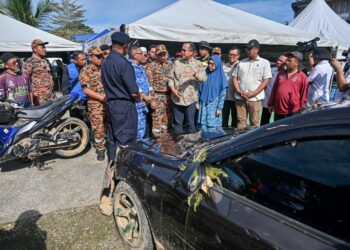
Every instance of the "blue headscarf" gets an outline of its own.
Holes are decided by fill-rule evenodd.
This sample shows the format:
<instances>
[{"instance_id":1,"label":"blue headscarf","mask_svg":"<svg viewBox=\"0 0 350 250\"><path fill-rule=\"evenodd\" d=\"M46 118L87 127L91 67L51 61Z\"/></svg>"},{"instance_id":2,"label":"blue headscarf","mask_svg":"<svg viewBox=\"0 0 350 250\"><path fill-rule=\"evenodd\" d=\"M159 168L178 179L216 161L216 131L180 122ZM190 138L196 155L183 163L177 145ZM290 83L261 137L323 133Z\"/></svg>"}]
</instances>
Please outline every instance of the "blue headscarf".
<instances>
[{"instance_id":1,"label":"blue headscarf","mask_svg":"<svg viewBox=\"0 0 350 250\"><path fill-rule=\"evenodd\" d=\"M207 104L213 101L219 97L222 91L228 87L227 80L222 66L221 59L219 56L215 55L213 56L212 56L211 60L213 60L216 66L214 71L210 72L208 69L206 70L208 77L208 78L207 82L202 83L199 88L200 94L200 99L201 103L203 103Z\"/></svg>"}]
</instances>

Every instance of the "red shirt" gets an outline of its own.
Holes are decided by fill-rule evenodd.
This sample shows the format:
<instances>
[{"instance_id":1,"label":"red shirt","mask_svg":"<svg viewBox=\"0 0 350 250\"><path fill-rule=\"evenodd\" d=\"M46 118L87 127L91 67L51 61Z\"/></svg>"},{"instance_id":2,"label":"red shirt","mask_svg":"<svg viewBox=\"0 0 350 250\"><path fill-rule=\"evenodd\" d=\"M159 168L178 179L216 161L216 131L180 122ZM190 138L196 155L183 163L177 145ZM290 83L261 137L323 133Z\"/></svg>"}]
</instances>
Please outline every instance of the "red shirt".
<instances>
[{"instance_id":1,"label":"red shirt","mask_svg":"<svg viewBox=\"0 0 350 250\"><path fill-rule=\"evenodd\" d=\"M275 114L284 115L292 113L297 112L306 105L307 98L307 94L309 83L307 76L301 71L299 71L293 75L288 78L288 75L286 70L279 71L273 88L271 94L268 104L268 106L273 106Z\"/></svg>"}]
</instances>

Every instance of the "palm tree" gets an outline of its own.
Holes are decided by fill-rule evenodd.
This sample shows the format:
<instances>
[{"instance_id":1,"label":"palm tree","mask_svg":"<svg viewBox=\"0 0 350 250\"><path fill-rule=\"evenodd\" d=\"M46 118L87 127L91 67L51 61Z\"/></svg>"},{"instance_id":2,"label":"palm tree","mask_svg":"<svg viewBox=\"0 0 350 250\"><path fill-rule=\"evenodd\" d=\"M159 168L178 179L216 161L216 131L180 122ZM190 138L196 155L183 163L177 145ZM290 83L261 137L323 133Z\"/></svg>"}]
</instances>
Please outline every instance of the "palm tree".
<instances>
[{"instance_id":1,"label":"palm tree","mask_svg":"<svg viewBox=\"0 0 350 250\"><path fill-rule=\"evenodd\" d=\"M35 8L34 8L31 0L0 0L0 13L10 16L17 20L32 26L40 28L44 28L48 19L50 15L56 8L56 3L52 0L40 0L37 4Z\"/></svg>"}]
</instances>

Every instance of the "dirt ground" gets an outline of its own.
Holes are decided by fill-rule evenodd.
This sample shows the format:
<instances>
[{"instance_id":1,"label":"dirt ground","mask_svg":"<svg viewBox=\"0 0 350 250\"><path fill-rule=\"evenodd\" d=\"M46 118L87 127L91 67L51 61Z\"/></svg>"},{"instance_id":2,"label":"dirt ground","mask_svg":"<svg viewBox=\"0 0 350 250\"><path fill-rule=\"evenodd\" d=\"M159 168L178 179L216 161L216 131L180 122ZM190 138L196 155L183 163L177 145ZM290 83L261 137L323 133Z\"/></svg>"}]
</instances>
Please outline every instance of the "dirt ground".
<instances>
[{"instance_id":1,"label":"dirt ground","mask_svg":"<svg viewBox=\"0 0 350 250\"><path fill-rule=\"evenodd\" d=\"M67 209L42 215L37 211L33 210L25 211L22 215L25 219L17 218L20 219L13 223L0 224L0 249L12 250L13 249L33 249L37 250L42 249L115 249L122 250L126 249L117 232L112 217L108 217L101 215L97 205L84 207ZM25 213L30 213L33 217L27 218L28 217Z\"/></svg>"}]
</instances>

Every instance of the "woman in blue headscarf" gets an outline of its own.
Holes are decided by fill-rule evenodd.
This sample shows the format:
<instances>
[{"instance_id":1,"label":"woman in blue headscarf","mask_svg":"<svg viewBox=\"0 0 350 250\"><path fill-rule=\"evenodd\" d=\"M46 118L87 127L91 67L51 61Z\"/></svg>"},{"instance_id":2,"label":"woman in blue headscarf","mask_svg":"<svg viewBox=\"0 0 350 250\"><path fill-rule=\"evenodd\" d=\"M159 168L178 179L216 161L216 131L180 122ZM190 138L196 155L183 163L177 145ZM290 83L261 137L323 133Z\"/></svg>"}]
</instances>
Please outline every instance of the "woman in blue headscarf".
<instances>
[{"instance_id":1,"label":"woman in blue headscarf","mask_svg":"<svg viewBox=\"0 0 350 250\"><path fill-rule=\"evenodd\" d=\"M203 131L208 131L220 129L222 125L222 110L226 93L227 86L228 88L226 77L222 66L221 59L219 56L214 55L209 61L207 71L208 78L207 82L201 84L199 88L199 98L197 108L199 108L198 121L199 128Z\"/></svg>"}]
</instances>

